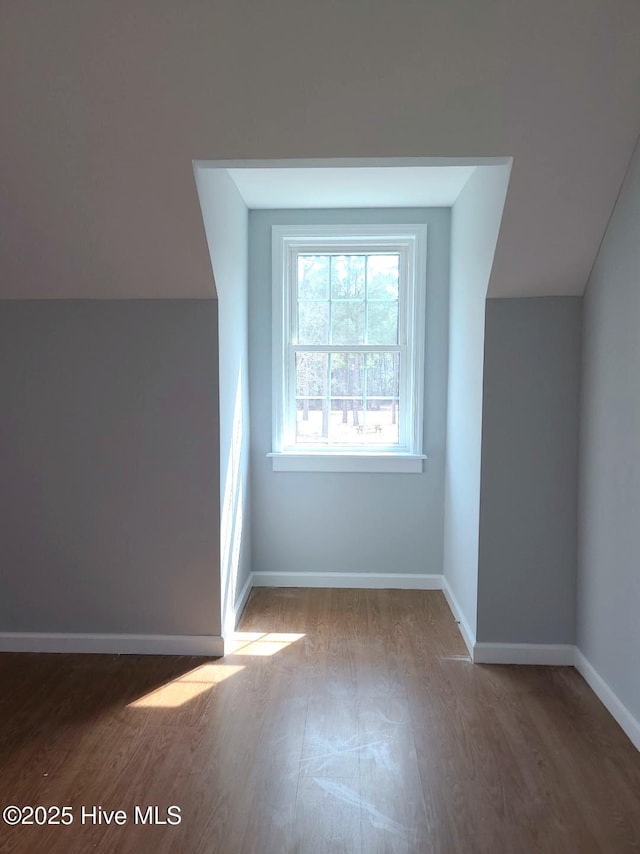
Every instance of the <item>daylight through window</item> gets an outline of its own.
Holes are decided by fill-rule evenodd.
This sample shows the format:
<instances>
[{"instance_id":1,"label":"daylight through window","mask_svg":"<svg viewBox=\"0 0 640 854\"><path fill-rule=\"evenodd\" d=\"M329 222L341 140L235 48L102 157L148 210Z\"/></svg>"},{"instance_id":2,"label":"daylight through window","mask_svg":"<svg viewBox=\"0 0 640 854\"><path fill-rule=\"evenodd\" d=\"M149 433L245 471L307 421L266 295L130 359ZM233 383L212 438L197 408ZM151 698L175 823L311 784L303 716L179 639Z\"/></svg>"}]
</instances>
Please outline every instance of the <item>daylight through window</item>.
<instances>
[{"instance_id":1,"label":"daylight through window","mask_svg":"<svg viewBox=\"0 0 640 854\"><path fill-rule=\"evenodd\" d=\"M337 254L305 255L297 256L297 344L291 345L295 355L296 413L296 444L360 446L369 445L399 445L399 391L400 355L398 339L399 254Z\"/></svg>"},{"instance_id":2,"label":"daylight through window","mask_svg":"<svg viewBox=\"0 0 640 854\"><path fill-rule=\"evenodd\" d=\"M424 333L425 228L392 226L364 233L346 228L301 231L274 227L274 449L275 453L322 454L421 454Z\"/></svg>"}]
</instances>

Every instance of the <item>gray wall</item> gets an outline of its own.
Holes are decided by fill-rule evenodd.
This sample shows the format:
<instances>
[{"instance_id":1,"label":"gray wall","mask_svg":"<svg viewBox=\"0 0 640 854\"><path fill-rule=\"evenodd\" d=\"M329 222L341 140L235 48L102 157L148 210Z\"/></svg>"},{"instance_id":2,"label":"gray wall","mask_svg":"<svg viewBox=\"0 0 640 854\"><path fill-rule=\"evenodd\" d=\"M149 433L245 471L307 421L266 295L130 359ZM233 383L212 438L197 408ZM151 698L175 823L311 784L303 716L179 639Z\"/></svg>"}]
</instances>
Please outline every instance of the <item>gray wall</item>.
<instances>
[{"instance_id":1,"label":"gray wall","mask_svg":"<svg viewBox=\"0 0 640 854\"><path fill-rule=\"evenodd\" d=\"M249 471L248 315L248 209L226 170L196 168L196 179L212 263L218 300L219 330L220 468L220 537L221 541L220 578L223 633L234 632L236 625L236 602L251 570Z\"/></svg>"},{"instance_id":2,"label":"gray wall","mask_svg":"<svg viewBox=\"0 0 640 854\"><path fill-rule=\"evenodd\" d=\"M346 211L251 211L250 216L250 298L249 313L250 349L252 519L253 567L255 571L319 571L438 573L442 571L444 460L446 413L449 230L450 214L446 209ZM275 224L416 222L428 224L428 265L424 449L428 457L423 474L370 474L273 472L267 454L271 449L271 350L272 324L271 226Z\"/></svg>"},{"instance_id":3,"label":"gray wall","mask_svg":"<svg viewBox=\"0 0 640 854\"><path fill-rule=\"evenodd\" d=\"M168 301L0 301L0 513L0 631L209 635L220 634L219 547L218 531L219 485L218 451L214 440L217 430L216 302L212 300L176 300Z\"/></svg>"},{"instance_id":4,"label":"gray wall","mask_svg":"<svg viewBox=\"0 0 640 854\"><path fill-rule=\"evenodd\" d=\"M577 639L578 647L638 721L640 717L640 283L640 152L637 148L589 281L584 302L583 361L583 387L581 411Z\"/></svg>"},{"instance_id":5,"label":"gray wall","mask_svg":"<svg viewBox=\"0 0 640 854\"><path fill-rule=\"evenodd\" d=\"M473 643L476 632L478 575L478 554L481 454L483 353L484 343L485 302L510 174L510 166L478 167L463 189L452 210L451 231L451 276L450 283L448 405L446 447L443 572L449 589L455 598L467 643Z\"/></svg>"},{"instance_id":6,"label":"gray wall","mask_svg":"<svg viewBox=\"0 0 640 854\"><path fill-rule=\"evenodd\" d=\"M477 641L488 642L574 644L575 635L578 411L580 361L581 298L541 298L487 300L486 311Z\"/></svg>"}]
</instances>

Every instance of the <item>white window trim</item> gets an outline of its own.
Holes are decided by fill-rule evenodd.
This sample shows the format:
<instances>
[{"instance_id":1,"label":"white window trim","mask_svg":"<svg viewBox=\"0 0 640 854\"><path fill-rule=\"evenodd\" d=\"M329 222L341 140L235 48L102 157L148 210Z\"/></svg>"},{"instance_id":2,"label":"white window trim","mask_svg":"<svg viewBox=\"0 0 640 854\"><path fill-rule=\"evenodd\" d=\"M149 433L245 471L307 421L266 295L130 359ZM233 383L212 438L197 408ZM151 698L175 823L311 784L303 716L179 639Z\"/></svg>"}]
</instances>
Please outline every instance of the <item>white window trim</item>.
<instances>
[{"instance_id":1,"label":"white window trim","mask_svg":"<svg viewBox=\"0 0 640 854\"><path fill-rule=\"evenodd\" d=\"M420 473L423 469L423 406L425 335L427 226L422 224L392 225L272 226L273 303L272 314L273 337L272 368L273 401L272 410L273 450L270 454L274 471L302 471L393 472ZM295 306L291 298L291 281L295 273L292 261L299 252L338 251L346 246L351 252L361 242L363 251L387 249L400 252L406 267L403 281L408 290L404 300L405 310L399 318L400 327L406 330L406 375L402 376L404 407L404 434L399 447L359 448L330 446L325 449L296 447L292 436L287 435L286 408L289 400L288 385L292 375L286 352L288 344L287 338Z\"/></svg>"}]
</instances>

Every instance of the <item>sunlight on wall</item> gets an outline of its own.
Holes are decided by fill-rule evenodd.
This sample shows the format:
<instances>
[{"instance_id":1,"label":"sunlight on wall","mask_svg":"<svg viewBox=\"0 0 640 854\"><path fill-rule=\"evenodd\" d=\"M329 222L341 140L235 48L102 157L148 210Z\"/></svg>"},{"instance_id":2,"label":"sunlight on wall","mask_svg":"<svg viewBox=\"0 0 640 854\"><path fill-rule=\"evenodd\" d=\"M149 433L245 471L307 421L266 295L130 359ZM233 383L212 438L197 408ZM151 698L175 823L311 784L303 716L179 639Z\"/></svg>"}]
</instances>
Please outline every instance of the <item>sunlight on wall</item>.
<instances>
[{"instance_id":1,"label":"sunlight on wall","mask_svg":"<svg viewBox=\"0 0 640 854\"><path fill-rule=\"evenodd\" d=\"M235 626L234 604L237 592L237 579L240 561L243 531L243 507L242 466L243 438L243 394L242 371L241 365L238 370L231 435L226 475L224 484L221 514L221 565L223 633L228 634Z\"/></svg>"},{"instance_id":2,"label":"sunlight on wall","mask_svg":"<svg viewBox=\"0 0 640 854\"><path fill-rule=\"evenodd\" d=\"M205 693L209 692L218 684L244 670L244 666L214 663L209 663L199 667L128 704L128 708L176 708Z\"/></svg>"}]
</instances>

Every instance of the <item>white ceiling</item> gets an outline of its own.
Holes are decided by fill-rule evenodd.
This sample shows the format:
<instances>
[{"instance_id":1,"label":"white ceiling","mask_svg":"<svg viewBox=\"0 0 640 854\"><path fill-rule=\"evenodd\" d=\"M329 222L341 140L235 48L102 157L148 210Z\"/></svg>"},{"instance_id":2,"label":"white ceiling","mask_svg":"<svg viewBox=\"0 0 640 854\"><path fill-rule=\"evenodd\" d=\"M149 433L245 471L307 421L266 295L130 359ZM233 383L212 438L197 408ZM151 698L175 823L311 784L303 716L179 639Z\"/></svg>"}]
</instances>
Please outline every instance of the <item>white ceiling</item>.
<instances>
[{"instance_id":1,"label":"white ceiling","mask_svg":"<svg viewBox=\"0 0 640 854\"><path fill-rule=\"evenodd\" d=\"M250 209L261 209L415 207L447 207L452 206L474 170L474 165L459 166L397 166L392 168L381 166L346 166L342 167L320 166L301 168L232 168L227 171Z\"/></svg>"}]
</instances>

